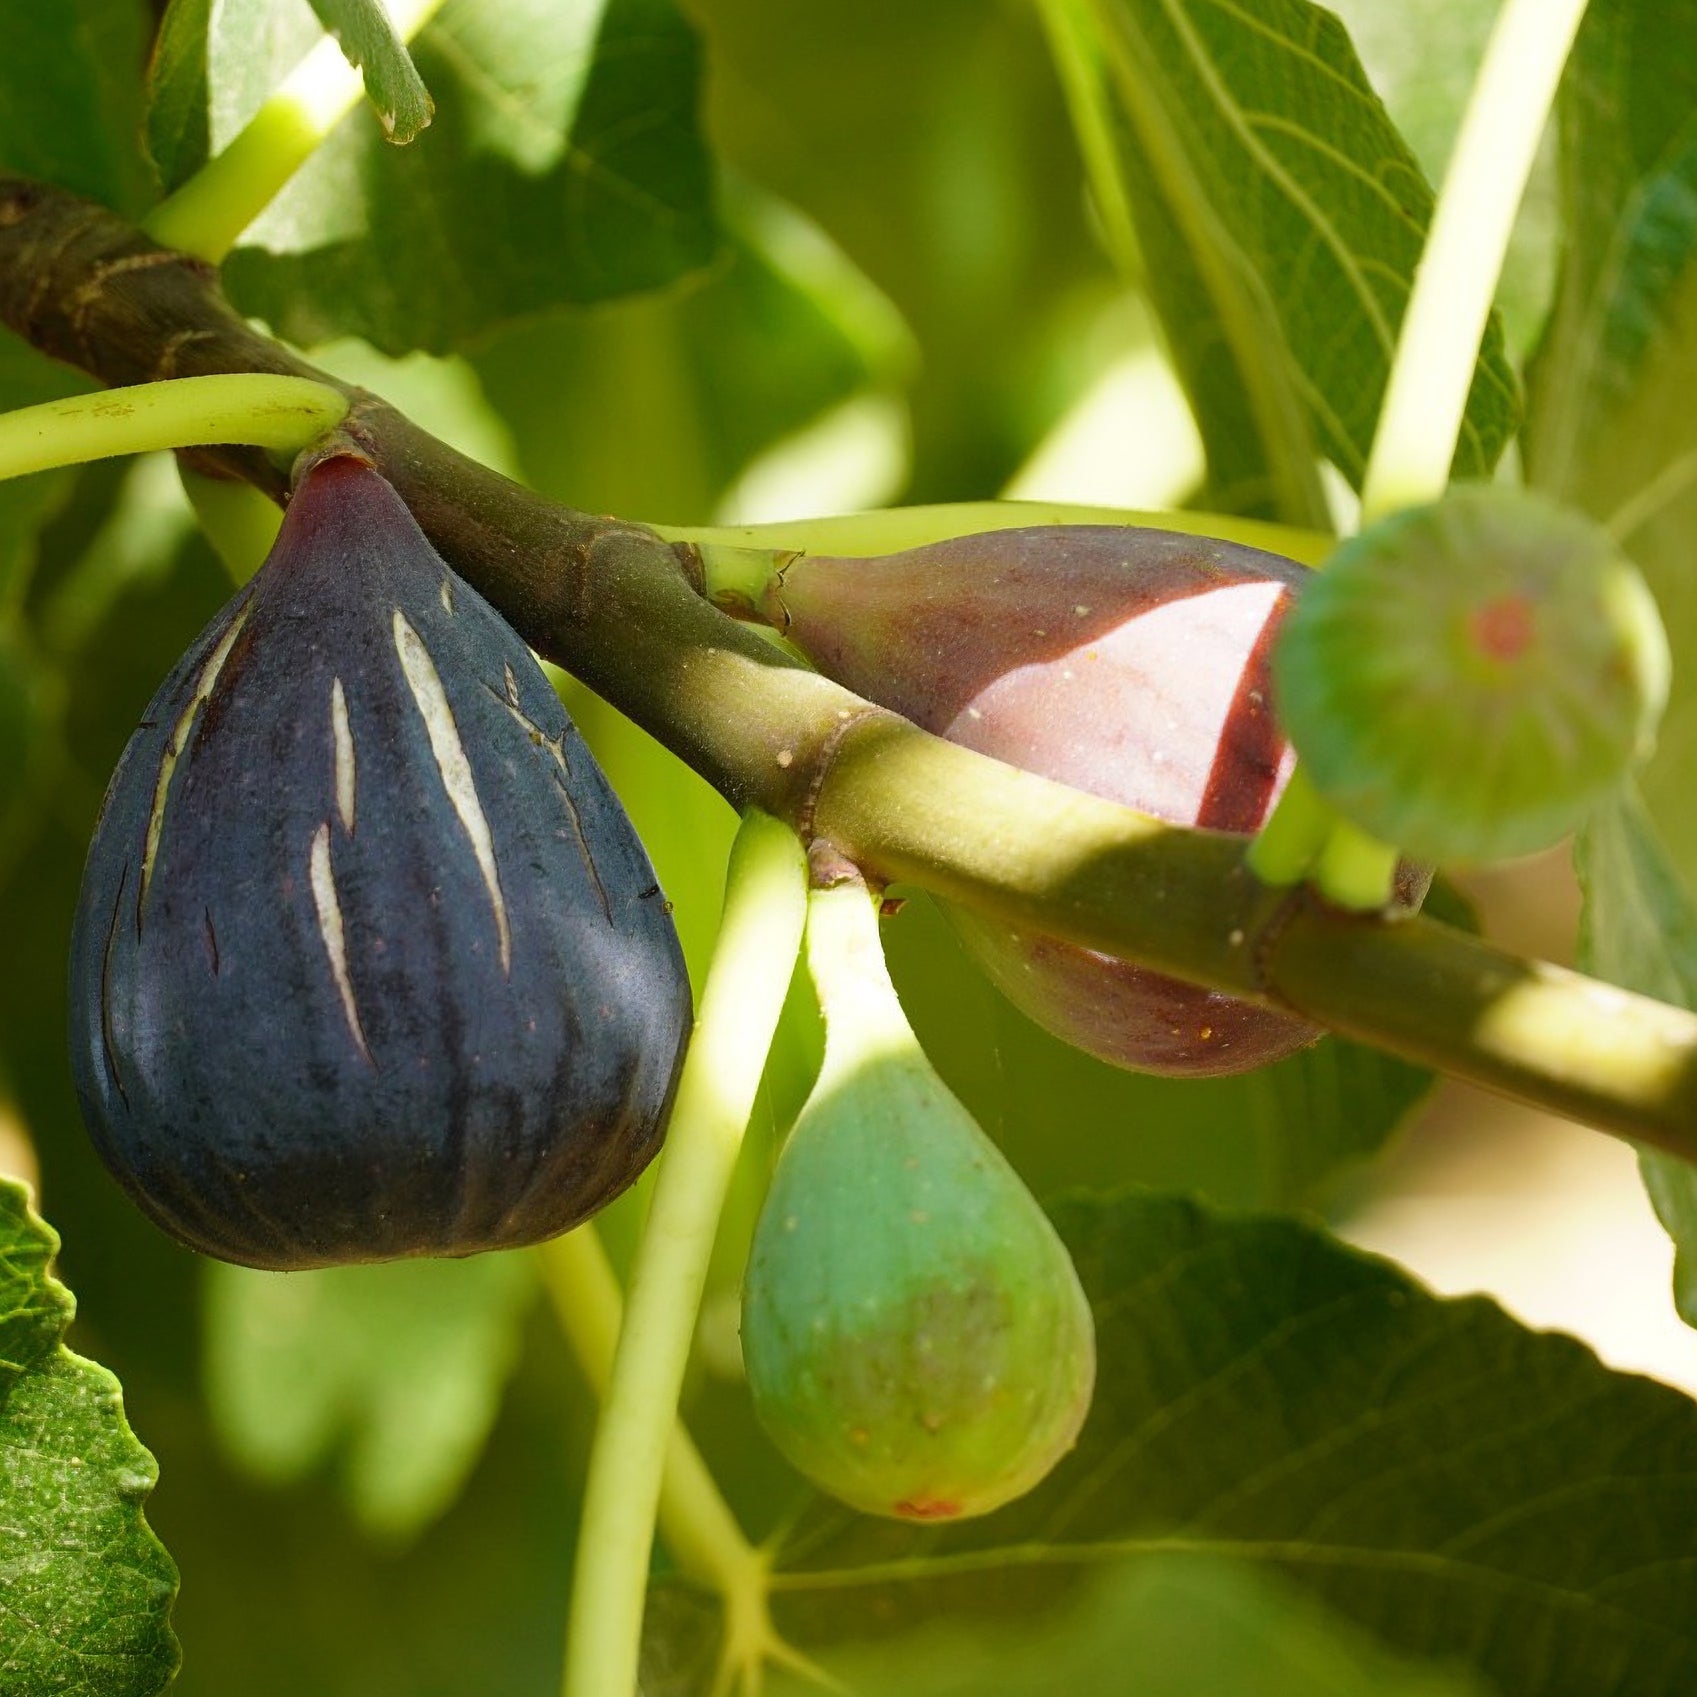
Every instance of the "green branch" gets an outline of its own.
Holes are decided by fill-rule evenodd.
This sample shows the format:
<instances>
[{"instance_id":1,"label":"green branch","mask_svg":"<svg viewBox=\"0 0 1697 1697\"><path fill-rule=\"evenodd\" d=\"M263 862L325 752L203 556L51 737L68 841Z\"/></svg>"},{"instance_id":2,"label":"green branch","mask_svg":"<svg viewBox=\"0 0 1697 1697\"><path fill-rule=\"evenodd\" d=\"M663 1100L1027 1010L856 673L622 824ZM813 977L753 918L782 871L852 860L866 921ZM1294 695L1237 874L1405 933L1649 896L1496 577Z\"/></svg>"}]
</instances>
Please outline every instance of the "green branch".
<instances>
[{"instance_id":1,"label":"green branch","mask_svg":"<svg viewBox=\"0 0 1697 1697\"><path fill-rule=\"evenodd\" d=\"M756 806L791 823L806 839L823 833L876 878L903 878L1026 930L1064 937L1245 998L1277 1006L1400 1055L1688 1159L1697 1159L1697 1016L1507 952L1430 920L1348 916L1299 891L1270 891L1245 871L1243 838L1169 826L934 738L820 677L704 601L694 552L644 528L564 509L468 460L366 394L344 389L353 401L344 429L396 487L440 552L543 654L567 668L671 748L740 808ZM264 371L323 376L233 314L202 267L174 261L113 215L40 185L0 177L0 320L46 351L119 385L179 372ZM273 492L281 482L264 454L228 448L204 457Z\"/></svg>"},{"instance_id":2,"label":"green branch","mask_svg":"<svg viewBox=\"0 0 1697 1697\"><path fill-rule=\"evenodd\" d=\"M348 413L348 398L334 387L302 376L235 374L204 376L141 384L124 390L83 395L0 414L0 480L112 456L213 445L248 444L291 457L337 426Z\"/></svg>"}]
</instances>

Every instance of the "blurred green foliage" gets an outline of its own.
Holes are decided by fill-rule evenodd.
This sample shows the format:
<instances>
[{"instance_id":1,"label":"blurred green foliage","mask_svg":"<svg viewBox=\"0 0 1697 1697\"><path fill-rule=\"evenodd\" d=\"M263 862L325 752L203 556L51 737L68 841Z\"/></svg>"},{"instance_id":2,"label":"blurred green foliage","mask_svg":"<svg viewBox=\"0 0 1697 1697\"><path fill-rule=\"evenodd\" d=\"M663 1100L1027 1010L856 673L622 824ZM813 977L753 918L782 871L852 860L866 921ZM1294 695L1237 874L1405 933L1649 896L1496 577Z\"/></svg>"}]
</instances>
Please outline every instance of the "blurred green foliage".
<instances>
[{"instance_id":1,"label":"blurred green foliage","mask_svg":"<svg viewBox=\"0 0 1697 1697\"><path fill-rule=\"evenodd\" d=\"M833 506L995 495L1114 361L1154 349L1160 319L1111 261L1037 11L1013 0L874 0L838 9L731 0L482 7L457 0L418 43L439 120L403 153L360 110L256 228L229 270L235 298L473 455L583 508L676 523L804 515ZM129 1414L164 1468L148 1514L182 1570L183 1696L531 1697L554 1688L591 1401L522 1258L283 1279L207 1267L147 1225L97 1163L83 1132L64 1054L65 951L82 857L107 775L157 682L230 590L164 460L0 483L0 1068L33 1145L66 1276L84 1300L72 1339L122 1376ZM1542 1412L1670 1431L1666 1495L1603 1496L1608 1515L1639 1505L1676 1573L1692 1554L1657 1518L1688 1504L1675 1450L1688 1414L1481 1309L1436 1302L1298 1228L1228 1222L1149 1198L1122 1203L1096 1269L1170 1354L1156 1424L1195 1436L1149 1477L1148 1501L1170 1484L1175 1525L1285 1416L1306 1435L1261 1457L1313 1487L1295 1506L1318 1521L1377 1478L1301 1468L1344 1434L1364 1443L1425 1356L1432 1408L1473 1385L1425 1447L1441 1459L1507 1417L1487 1460L1489 1512L1542 1524L1515 1551L1591 1547L1584 1516L1552 1507L1587 1465L1574 1432L1539 1450ZM1418 1071L1333 1041L1257 1076L1189 1085L1129 1077L1064 1048L1005 1005L968 963L930 902L916 897L886 922L893 969L927 1050L1040 1194L1146 1185L1235 1207L1322 1207L1391 1134L1425 1087ZM1563 182L1563 215L1597 249L1627 239L1606 363L1580 382L1602 283L1570 259L1535 401L1534 470L1564 431L1578 448L1546 481L1606 512L1688 456L1691 276L1689 89L1646 43L1675 28L1673 0L1597 0L1584 62L1597 99L1567 111L1568 141L1608 166ZM1436 1654L1500 1631L1473 1591L1421 1594L1431 1641L1410 1643L1377 1581L1316 1587L1376 1632L1344 1636L1289 1581L1207 1559L1130 1564L1059 1600L1016 1657L913 1622L854 1666L884 1691L1088 1688L1147 1654L1153 1690L1474 1691L1472 1676L1405 1667L1377 1639ZM137 213L229 136L313 35L308 7L261 0L173 0L149 85L142 0L0 0L0 161ZM818 1063L818 1022L804 993L792 993L716 1259L688 1407L696 1437L753 1536L788 1522L804 1495L753 1425L724 1320L774 1150ZM648 736L565 678L560 686L650 846L698 983L716 928L732 811ZM1353 80L1347 96L1404 189L1439 163L1490 5L1344 6L1411 154ZM718 1622L673 1591L658 1611L672 1663L655 1690L700 1691ZM1647 521L1679 641L1688 600L1682 483ZM1490 1663L1502 1691L1562 1691L1563 1669L1525 1646L1578 1628L1551 1615ZM0 331L0 406L23 405L82 385ZM1687 875L1691 818L1676 718L1650 797ZM1534 340L1550 246L1546 224L1505 303L1511 350ZM1647 861L1613 838L1613 899L1639 902L1642 937L1665 935L1676 894L1637 895ZM1330 1403L1232 1401L1218 1389L1272 1361ZM1295 321L1323 384L1342 385L1324 299ZM1284 56L1317 15L1299 0L1258 0ZM1648 1580L1666 1664L1688 1676L1690 1636ZM1328 1298L1389 1312L1386 1330L1337 1333ZM1500 372L1475 464L1495 458L1510 407ZM641 1189L601 1222L616 1259L629 1251ZM1282 1274L1312 1278L1302 1340L1292 1344ZM1520 1362L1541 1407L1484 1393ZM1399 301L1415 244L1400 230L1385 299ZM1193 1502L1178 1491L1191 1455L1212 1458ZM1113 1383L1133 1408L1129 1342ZM1368 1516L1385 1563L1402 1547Z\"/></svg>"}]
</instances>

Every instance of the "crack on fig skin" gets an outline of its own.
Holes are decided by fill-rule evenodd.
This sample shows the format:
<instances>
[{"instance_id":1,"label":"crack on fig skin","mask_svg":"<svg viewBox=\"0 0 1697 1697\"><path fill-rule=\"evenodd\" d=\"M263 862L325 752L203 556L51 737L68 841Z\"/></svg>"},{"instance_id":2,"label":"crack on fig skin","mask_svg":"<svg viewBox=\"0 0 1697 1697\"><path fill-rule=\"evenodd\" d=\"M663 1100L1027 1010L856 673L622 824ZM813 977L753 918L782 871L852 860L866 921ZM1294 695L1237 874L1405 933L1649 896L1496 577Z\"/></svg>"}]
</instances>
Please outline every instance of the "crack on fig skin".
<instances>
[{"instance_id":1,"label":"crack on fig skin","mask_svg":"<svg viewBox=\"0 0 1697 1697\"><path fill-rule=\"evenodd\" d=\"M126 861L121 873L102 953L100 995L100 1017L103 1053L115 1087L127 1111L129 1102L117 1061L112 1029L110 985L111 959L131 863Z\"/></svg>"},{"instance_id":2,"label":"crack on fig skin","mask_svg":"<svg viewBox=\"0 0 1697 1697\"><path fill-rule=\"evenodd\" d=\"M779 615L781 622L777 628L780 635L787 636L792 626L792 616L783 597L789 571L798 561L805 557L805 551L797 550L784 557L776 567L769 588L770 599Z\"/></svg>"}]
</instances>

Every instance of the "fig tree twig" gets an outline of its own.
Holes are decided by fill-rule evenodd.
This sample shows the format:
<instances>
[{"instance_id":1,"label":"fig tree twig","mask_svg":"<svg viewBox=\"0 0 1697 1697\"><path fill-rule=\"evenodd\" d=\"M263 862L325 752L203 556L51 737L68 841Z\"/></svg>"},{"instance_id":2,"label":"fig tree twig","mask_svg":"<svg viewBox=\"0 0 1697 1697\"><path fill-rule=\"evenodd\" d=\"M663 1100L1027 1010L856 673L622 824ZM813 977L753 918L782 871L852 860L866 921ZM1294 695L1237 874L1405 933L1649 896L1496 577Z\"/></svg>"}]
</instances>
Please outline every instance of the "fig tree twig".
<instances>
[{"instance_id":1,"label":"fig tree twig","mask_svg":"<svg viewBox=\"0 0 1697 1697\"><path fill-rule=\"evenodd\" d=\"M1272 1006L1612 1133L1697 1160L1697 1016L1504 951L1431 920L1345 916L1301 892L1268 891L1243 869L1244 839L1164 824L934 738L813 673L703 600L691 552L642 527L564 509L468 460L368 394L342 386L353 402L346 428L401 493L438 549L543 654L560 663L668 745L740 808L759 806L810 836L823 833L875 877L909 880L1027 930L1046 931ZM224 303L211 268L161 249L112 214L42 185L0 176L0 322L110 385L213 372L267 371L327 379L287 349L252 329ZM194 455L196 466L246 478L279 500L287 482L261 452L228 448Z\"/></svg>"}]
</instances>

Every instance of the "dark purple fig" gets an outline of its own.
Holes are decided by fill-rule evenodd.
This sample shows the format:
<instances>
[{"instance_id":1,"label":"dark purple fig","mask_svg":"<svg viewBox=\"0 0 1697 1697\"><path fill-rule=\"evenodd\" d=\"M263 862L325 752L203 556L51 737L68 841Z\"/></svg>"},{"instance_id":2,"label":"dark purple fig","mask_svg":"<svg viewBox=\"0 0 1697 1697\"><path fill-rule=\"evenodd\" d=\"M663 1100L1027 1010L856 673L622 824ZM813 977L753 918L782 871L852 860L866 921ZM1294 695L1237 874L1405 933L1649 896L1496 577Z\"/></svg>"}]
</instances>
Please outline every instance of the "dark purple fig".
<instances>
[{"instance_id":1,"label":"dark purple fig","mask_svg":"<svg viewBox=\"0 0 1697 1697\"><path fill-rule=\"evenodd\" d=\"M87 862L72 948L71 1056L87 1123L105 1161L150 1217L194 1249L249 1266L296 1268L427 1254L460 1255L536 1242L572 1227L624 1190L658 1149L689 1023L690 996L678 942L640 841L540 669L509 626L438 557L393 489L363 461L335 456L306 472L262 571L212 622L157 693L114 773Z\"/></svg>"},{"instance_id":2,"label":"dark purple fig","mask_svg":"<svg viewBox=\"0 0 1697 1697\"><path fill-rule=\"evenodd\" d=\"M1238 544L1147 529L1066 525L967 536L874 559L797 558L769 588L763 612L828 676L954 742L1175 823L1251 834L1262 824L1290 771L1294 756L1271 715L1269 671L1273 634L1309 573L1292 561ZM1302 1021L1053 938L1025 933L963 909L949 909L957 930L994 982L1022 1011L1063 1039L1118 1066L1195 1077L1242 1071L1288 1055L1318 1035Z\"/></svg>"}]
</instances>

